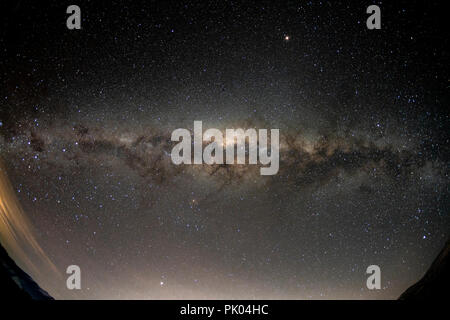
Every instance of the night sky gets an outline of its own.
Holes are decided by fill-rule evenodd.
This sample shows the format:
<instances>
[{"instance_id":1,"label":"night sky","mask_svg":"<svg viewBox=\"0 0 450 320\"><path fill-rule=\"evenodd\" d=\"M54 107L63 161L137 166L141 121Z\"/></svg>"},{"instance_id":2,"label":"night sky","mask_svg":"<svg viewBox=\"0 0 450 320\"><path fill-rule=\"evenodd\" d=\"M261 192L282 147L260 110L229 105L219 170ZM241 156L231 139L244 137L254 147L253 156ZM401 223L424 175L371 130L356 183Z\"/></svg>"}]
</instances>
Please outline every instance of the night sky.
<instances>
[{"instance_id":1,"label":"night sky","mask_svg":"<svg viewBox=\"0 0 450 320\"><path fill-rule=\"evenodd\" d=\"M35 260L17 262L35 277L40 285L56 298L183 299L394 299L422 276L449 237L449 55L444 11L441 3L433 1L260 1L157 2L85 1L54 1L53 5L29 1L8 1L1 11L0 50L0 150L3 189L11 182L13 193L3 193L2 205L17 198L29 229L25 229L20 221L11 226L19 233L27 230L27 236L17 240L3 232L0 239L10 251L42 247ZM171 161L171 132L179 127L192 130L194 120L203 120L203 128L278 128L280 132L280 170L275 176L260 176L258 165L174 165ZM81 266L82 290L69 291L66 287L66 267L72 264ZM72 3L81 6L81 30L66 29L66 7ZM381 6L381 30L366 29L366 8L373 3ZM366 289L367 266L375 264L381 268L382 290ZM2 206L3 224L16 213ZM41 275L32 271L31 264L41 265Z\"/></svg>"}]
</instances>

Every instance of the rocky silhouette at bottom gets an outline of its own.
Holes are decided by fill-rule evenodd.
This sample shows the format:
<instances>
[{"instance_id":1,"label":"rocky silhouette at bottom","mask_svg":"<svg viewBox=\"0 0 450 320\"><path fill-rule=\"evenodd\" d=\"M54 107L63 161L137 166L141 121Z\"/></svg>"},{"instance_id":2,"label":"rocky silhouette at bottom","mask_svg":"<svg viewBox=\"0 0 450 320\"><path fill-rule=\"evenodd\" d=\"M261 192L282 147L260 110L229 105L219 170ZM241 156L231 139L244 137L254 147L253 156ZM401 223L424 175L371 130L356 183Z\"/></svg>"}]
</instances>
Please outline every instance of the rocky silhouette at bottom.
<instances>
[{"instance_id":1,"label":"rocky silhouette at bottom","mask_svg":"<svg viewBox=\"0 0 450 320\"><path fill-rule=\"evenodd\" d=\"M0 296L2 301L9 300L55 300L44 290L26 273L19 267L16 264L9 256L5 249L0 244L0 281L1 285L0 290Z\"/></svg>"},{"instance_id":2,"label":"rocky silhouette at bottom","mask_svg":"<svg viewBox=\"0 0 450 320\"><path fill-rule=\"evenodd\" d=\"M421 280L407 289L399 298L401 300L440 300L447 299L449 295L448 293L450 282L450 239L446 243L446 244L432 264Z\"/></svg>"}]
</instances>

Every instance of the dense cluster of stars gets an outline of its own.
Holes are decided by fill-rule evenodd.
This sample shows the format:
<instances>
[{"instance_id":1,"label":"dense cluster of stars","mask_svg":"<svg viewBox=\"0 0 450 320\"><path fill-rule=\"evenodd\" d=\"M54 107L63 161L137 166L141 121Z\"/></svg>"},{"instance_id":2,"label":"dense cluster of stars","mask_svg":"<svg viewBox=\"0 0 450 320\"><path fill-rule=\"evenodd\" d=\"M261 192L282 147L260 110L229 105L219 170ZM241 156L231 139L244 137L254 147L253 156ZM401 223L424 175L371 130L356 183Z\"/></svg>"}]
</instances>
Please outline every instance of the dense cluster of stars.
<instances>
[{"instance_id":1,"label":"dense cluster of stars","mask_svg":"<svg viewBox=\"0 0 450 320\"><path fill-rule=\"evenodd\" d=\"M51 5L42 21L31 13L44 10L28 3L8 11L1 37L2 46L0 104L0 154L24 210L34 226L39 243L62 274L70 263L80 266L83 276L83 291L67 292L64 281L54 283L51 272L40 284L58 298L246 298L395 298L422 275L449 235L448 198L448 99L444 93L448 86L445 41L437 25L416 18L428 17L438 9L434 4L421 13L409 3L383 4L383 30L367 31L365 8L359 4L314 2L280 4L239 4L231 0L203 5L195 3L128 5L113 1L105 9L91 3L82 6L82 30L68 31L65 27L65 3ZM209 165L175 166L170 159L172 130L191 127L194 120L201 120L212 128L280 128L280 170L276 176L262 177L256 165ZM365 269L372 264L380 265L383 276L382 290L367 290Z\"/></svg>"}]
</instances>

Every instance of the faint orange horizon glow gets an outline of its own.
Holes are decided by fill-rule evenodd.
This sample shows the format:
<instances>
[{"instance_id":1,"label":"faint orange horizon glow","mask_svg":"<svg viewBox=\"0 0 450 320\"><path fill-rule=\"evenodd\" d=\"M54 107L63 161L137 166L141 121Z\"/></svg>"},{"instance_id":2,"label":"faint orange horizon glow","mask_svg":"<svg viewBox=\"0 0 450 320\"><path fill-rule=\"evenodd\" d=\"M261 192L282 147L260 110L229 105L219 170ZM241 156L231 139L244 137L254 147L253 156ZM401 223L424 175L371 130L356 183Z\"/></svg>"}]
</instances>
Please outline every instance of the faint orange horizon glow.
<instances>
[{"instance_id":1,"label":"faint orange horizon glow","mask_svg":"<svg viewBox=\"0 0 450 320\"><path fill-rule=\"evenodd\" d=\"M39 244L34 235L34 231L32 225L26 216L12 187L4 165L0 158L0 241L2 245L17 265L30 275L37 283L41 284L47 282L49 278L49 272L53 273L52 278L56 279L61 276L58 270Z\"/></svg>"}]
</instances>

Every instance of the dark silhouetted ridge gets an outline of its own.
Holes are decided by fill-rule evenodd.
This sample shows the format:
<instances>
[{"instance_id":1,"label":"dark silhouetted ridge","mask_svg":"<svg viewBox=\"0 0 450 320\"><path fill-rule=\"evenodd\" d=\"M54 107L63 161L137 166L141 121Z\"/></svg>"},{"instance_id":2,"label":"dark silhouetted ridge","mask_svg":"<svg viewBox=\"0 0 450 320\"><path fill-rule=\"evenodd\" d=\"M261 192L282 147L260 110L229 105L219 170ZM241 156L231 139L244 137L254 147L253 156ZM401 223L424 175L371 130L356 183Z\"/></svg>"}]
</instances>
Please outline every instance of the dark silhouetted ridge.
<instances>
[{"instance_id":1,"label":"dark silhouetted ridge","mask_svg":"<svg viewBox=\"0 0 450 320\"><path fill-rule=\"evenodd\" d=\"M440 300L447 299L449 295L450 277L450 241L449 239L444 247L421 280L407 289L399 298L401 300Z\"/></svg>"},{"instance_id":2,"label":"dark silhouetted ridge","mask_svg":"<svg viewBox=\"0 0 450 320\"><path fill-rule=\"evenodd\" d=\"M6 300L55 300L44 290L26 273L20 268L16 264L9 256L6 250L0 245L0 297L3 301Z\"/></svg>"}]
</instances>

